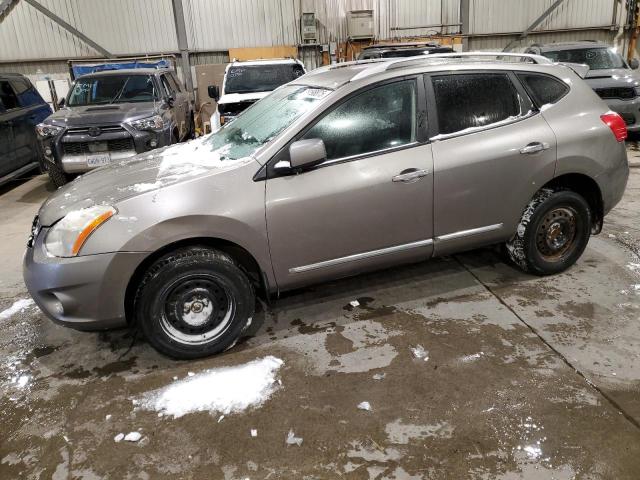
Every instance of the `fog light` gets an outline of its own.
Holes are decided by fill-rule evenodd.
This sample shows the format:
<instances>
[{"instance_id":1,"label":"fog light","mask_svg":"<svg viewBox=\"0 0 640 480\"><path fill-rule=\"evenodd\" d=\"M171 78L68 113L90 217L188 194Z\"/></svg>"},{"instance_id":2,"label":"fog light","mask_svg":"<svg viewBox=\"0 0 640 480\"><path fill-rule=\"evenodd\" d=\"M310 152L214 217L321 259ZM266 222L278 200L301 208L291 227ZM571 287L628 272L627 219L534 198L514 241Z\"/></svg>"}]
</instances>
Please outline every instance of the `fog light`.
<instances>
[{"instance_id":1,"label":"fog light","mask_svg":"<svg viewBox=\"0 0 640 480\"><path fill-rule=\"evenodd\" d=\"M45 152L45 155L50 156L52 155L52 151L51 148L47 147L44 152Z\"/></svg>"},{"instance_id":2,"label":"fog light","mask_svg":"<svg viewBox=\"0 0 640 480\"><path fill-rule=\"evenodd\" d=\"M156 139L151 139L149 143L150 147L155 148L157 147L158 143Z\"/></svg>"}]
</instances>

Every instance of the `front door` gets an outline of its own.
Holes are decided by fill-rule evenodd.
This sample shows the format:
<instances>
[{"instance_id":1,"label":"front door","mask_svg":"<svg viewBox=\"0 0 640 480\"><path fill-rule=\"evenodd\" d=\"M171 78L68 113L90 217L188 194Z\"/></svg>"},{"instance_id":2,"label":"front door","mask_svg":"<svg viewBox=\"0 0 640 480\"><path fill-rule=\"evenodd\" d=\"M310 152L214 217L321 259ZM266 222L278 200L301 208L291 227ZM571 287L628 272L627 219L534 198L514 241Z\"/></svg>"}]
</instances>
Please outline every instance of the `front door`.
<instances>
[{"instance_id":1,"label":"front door","mask_svg":"<svg viewBox=\"0 0 640 480\"><path fill-rule=\"evenodd\" d=\"M266 186L266 215L270 249L278 287L284 289L406 261L429 258L432 252L432 226L433 166L431 145L426 142L424 87L421 76L366 88L350 96L323 116L296 139L320 138L324 141L327 152L327 161L318 167L298 174L268 178Z\"/></svg>"},{"instance_id":2,"label":"front door","mask_svg":"<svg viewBox=\"0 0 640 480\"><path fill-rule=\"evenodd\" d=\"M503 241L513 235L526 205L537 191L554 176L556 157L556 140L553 132L541 114L535 110L526 93L513 74L506 72L490 72L433 74L427 81L427 85L436 101L430 103L433 107L432 135L434 162L434 222L435 254L440 255L485 244Z\"/></svg>"},{"instance_id":3,"label":"front door","mask_svg":"<svg viewBox=\"0 0 640 480\"><path fill-rule=\"evenodd\" d=\"M13 156L14 152L13 144L11 123L4 109L1 98L0 100L0 178L11 172L14 168Z\"/></svg>"}]
</instances>

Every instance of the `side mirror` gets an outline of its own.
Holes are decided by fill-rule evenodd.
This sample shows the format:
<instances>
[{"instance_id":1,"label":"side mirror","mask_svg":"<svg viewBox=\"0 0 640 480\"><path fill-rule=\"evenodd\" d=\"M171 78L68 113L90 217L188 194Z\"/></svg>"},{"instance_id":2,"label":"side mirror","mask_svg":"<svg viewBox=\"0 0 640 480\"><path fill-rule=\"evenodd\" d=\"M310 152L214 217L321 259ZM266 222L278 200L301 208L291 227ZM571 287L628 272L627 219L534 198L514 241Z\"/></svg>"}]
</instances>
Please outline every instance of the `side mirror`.
<instances>
[{"instance_id":1,"label":"side mirror","mask_svg":"<svg viewBox=\"0 0 640 480\"><path fill-rule=\"evenodd\" d=\"M634 58L629 61L629 65L631 69L637 69L640 67L640 63L638 59Z\"/></svg>"},{"instance_id":2,"label":"side mirror","mask_svg":"<svg viewBox=\"0 0 640 480\"><path fill-rule=\"evenodd\" d=\"M175 97L172 95L167 98L167 104L169 107L173 107L175 102Z\"/></svg>"},{"instance_id":3,"label":"side mirror","mask_svg":"<svg viewBox=\"0 0 640 480\"><path fill-rule=\"evenodd\" d=\"M62 108L63 106L64 108L65 102L66 102L64 97L62 97L58 102L58 107Z\"/></svg>"},{"instance_id":4,"label":"side mirror","mask_svg":"<svg viewBox=\"0 0 640 480\"><path fill-rule=\"evenodd\" d=\"M293 143L289 146L290 166L292 169L307 168L317 165L325 161L327 157L325 146L323 140L319 139L309 139L307 140L300 140Z\"/></svg>"},{"instance_id":5,"label":"side mirror","mask_svg":"<svg viewBox=\"0 0 640 480\"><path fill-rule=\"evenodd\" d=\"M219 87L215 85L212 85L208 86L208 96L217 102L219 100L220 96Z\"/></svg>"}]
</instances>

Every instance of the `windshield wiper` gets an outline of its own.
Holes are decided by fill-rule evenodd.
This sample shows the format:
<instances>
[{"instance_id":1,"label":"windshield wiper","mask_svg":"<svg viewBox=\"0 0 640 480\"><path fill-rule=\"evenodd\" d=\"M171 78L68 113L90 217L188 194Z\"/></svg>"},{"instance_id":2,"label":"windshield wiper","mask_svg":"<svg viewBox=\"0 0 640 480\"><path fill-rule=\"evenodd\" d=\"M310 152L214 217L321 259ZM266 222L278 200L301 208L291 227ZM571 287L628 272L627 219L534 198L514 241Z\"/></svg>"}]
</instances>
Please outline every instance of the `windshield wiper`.
<instances>
[{"instance_id":1,"label":"windshield wiper","mask_svg":"<svg viewBox=\"0 0 640 480\"><path fill-rule=\"evenodd\" d=\"M115 103L115 101L119 99L127 85L130 79L130 77L128 77L121 88L114 97L109 103L110 104Z\"/></svg>"}]
</instances>

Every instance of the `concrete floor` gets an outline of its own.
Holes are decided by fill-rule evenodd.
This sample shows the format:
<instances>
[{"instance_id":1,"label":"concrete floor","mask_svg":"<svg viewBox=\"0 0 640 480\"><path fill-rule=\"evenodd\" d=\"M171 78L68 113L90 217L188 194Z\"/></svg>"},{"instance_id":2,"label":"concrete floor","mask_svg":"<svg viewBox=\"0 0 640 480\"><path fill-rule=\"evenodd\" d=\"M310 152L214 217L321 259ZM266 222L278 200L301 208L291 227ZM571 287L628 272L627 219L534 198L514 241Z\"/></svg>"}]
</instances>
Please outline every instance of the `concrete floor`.
<instances>
[{"instance_id":1,"label":"concrete floor","mask_svg":"<svg viewBox=\"0 0 640 480\"><path fill-rule=\"evenodd\" d=\"M634 144L629 149L632 172L625 199L607 219L603 233L593 238L580 262L566 273L547 279L521 274L488 249L323 285L287 296L259 316L255 334L225 354L197 362L175 362L162 357L128 331L81 333L55 326L34 308L0 321L0 478L113 479L278 479L638 479L640 472L640 151ZM196 412L176 419L137 409L131 400L192 373L219 366L237 365L271 354L285 361L278 375L283 385L263 406L217 420L219 416ZM33 214L50 189L44 176L0 189L0 311L26 295L20 272L21 255ZM139 443L113 442L115 434L137 430L143 435ZM428 362L415 358L410 350L420 344L429 352ZM289 429L304 440L301 446L284 444ZM362 400L371 403L370 412L356 408ZM359 308L348 304L359 298Z\"/></svg>"}]
</instances>

